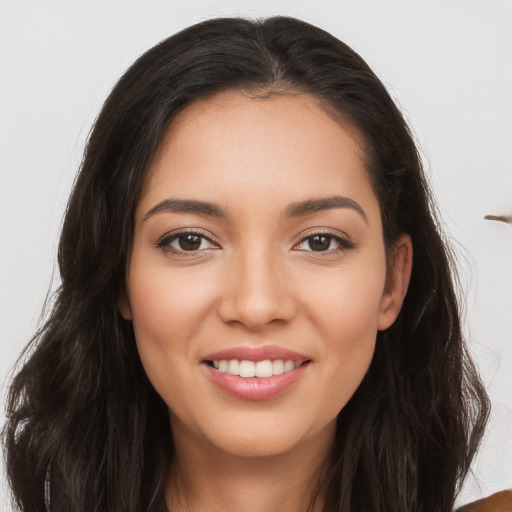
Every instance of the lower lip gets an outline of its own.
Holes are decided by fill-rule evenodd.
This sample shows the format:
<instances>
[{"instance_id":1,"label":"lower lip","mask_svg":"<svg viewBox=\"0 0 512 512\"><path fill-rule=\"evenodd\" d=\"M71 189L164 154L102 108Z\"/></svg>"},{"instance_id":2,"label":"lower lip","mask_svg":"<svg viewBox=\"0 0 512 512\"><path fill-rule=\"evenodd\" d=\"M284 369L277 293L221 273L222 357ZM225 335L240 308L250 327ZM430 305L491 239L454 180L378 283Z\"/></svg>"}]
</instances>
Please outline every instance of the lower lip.
<instances>
[{"instance_id":1,"label":"lower lip","mask_svg":"<svg viewBox=\"0 0 512 512\"><path fill-rule=\"evenodd\" d=\"M210 365L204 364L212 380L225 392L234 397L246 400L266 400L274 398L284 393L303 377L310 363L306 363L295 369L281 374L266 378L260 378L256 377L248 378L232 375L226 372L221 372Z\"/></svg>"}]
</instances>

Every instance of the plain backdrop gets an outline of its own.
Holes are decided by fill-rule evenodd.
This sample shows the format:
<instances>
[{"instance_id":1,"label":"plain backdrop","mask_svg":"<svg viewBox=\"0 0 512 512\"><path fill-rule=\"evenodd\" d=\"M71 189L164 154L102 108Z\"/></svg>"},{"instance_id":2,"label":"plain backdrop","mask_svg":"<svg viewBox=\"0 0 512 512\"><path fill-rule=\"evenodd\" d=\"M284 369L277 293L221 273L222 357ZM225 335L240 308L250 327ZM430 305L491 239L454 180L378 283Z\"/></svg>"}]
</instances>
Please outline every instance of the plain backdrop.
<instances>
[{"instance_id":1,"label":"plain backdrop","mask_svg":"<svg viewBox=\"0 0 512 512\"><path fill-rule=\"evenodd\" d=\"M485 214L512 215L512 2L508 0L326 0L306 1L264 0L110 1L0 0L0 327L0 400L4 401L7 376L23 346L35 331L48 290L57 287L56 246L64 209L88 133L106 95L126 68L145 50L183 27L210 17L240 15L254 17L282 14L300 17L333 33L360 53L381 78L411 124L441 210L444 226L458 253L466 314L465 329L474 357L482 373L493 402L493 418L471 477L464 487L459 504L512 485L512 225L484 220ZM0 497L0 510L9 510L4 492Z\"/></svg>"}]
</instances>

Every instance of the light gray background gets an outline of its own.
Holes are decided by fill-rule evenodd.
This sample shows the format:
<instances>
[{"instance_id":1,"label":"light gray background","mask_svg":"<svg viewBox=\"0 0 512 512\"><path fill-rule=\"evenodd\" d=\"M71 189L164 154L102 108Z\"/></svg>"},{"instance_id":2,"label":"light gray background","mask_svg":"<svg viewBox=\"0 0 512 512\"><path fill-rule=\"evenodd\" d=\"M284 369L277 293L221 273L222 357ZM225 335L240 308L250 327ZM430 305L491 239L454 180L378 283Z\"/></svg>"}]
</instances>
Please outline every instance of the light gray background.
<instances>
[{"instance_id":1,"label":"light gray background","mask_svg":"<svg viewBox=\"0 0 512 512\"><path fill-rule=\"evenodd\" d=\"M35 330L51 279L53 290L59 281L54 261L62 216L87 134L109 90L133 60L152 45L183 27L212 16L239 15L254 17L281 14L296 16L325 28L352 46L369 62L403 110L417 138L450 237L454 239L459 256L467 319L465 327L473 353L493 399L494 414L479 458L459 500L460 504L512 485L512 225L482 220L485 214L512 215L512 2L508 0L332 0L306 1L264 0L110 1L0 0L0 327L0 378L2 403L5 392L5 380L19 352ZM9 510L4 494L0 494L0 510Z\"/></svg>"}]
</instances>

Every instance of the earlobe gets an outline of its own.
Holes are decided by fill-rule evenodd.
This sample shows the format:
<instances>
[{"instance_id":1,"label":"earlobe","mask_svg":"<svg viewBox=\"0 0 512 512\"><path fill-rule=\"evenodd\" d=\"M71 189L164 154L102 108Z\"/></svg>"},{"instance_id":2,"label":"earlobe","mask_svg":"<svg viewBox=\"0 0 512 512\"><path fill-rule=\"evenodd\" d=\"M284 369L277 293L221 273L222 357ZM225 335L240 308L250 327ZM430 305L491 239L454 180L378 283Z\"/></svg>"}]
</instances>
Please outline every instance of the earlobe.
<instances>
[{"instance_id":1,"label":"earlobe","mask_svg":"<svg viewBox=\"0 0 512 512\"><path fill-rule=\"evenodd\" d=\"M378 330L384 330L390 327L397 317L401 309L408 287L412 269L413 255L413 251L412 242L410 236L406 234L402 234L395 243L389 263L384 292L380 304L380 309L378 323Z\"/></svg>"},{"instance_id":2,"label":"earlobe","mask_svg":"<svg viewBox=\"0 0 512 512\"><path fill-rule=\"evenodd\" d=\"M121 315L125 320L130 321L132 320L132 313L130 305L127 294L124 288L118 292L118 297L117 304L118 310Z\"/></svg>"}]
</instances>

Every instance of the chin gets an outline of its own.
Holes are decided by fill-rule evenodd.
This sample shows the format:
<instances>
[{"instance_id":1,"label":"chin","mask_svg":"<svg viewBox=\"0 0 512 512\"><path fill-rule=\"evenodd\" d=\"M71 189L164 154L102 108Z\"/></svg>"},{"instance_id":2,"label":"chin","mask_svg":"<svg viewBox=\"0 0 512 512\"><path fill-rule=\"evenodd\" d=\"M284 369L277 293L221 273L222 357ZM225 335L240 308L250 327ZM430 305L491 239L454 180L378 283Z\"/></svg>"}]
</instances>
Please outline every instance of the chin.
<instances>
[{"instance_id":1,"label":"chin","mask_svg":"<svg viewBox=\"0 0 512 512\"><path fill-rule=\"evenodd\" d=\"M250 436L242 435L226 437L216 440L216 445L218 449L233 456L248 458L258 458L279 456L292 451L300 442L300 440L292 439L285 434L277 435L274 433L268 433L268 435Z\"/></svg>"},{"instance_id":2,"label":"chin","mask_svg":"<svg viewBox=\"0 0 512 512\"><path fill-rule=\"evenodd\" d=\"M324 443L327 438L330 444L334 440L335 428L335 418L326 424L311 424L311 422L300 421L302 418L279 417L260 411L254 415L243 415L231 421L223 421L216 424L210 423L207 430L202 432L202 437L207 445L224 453L233 456L247 458L259 458L280 456L288 453L292 454L295 450L303 451L308 445L320 442Z\"/></svg>"}]
</instances>

